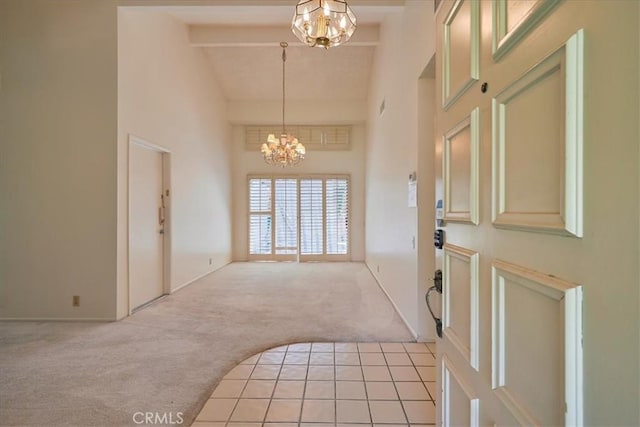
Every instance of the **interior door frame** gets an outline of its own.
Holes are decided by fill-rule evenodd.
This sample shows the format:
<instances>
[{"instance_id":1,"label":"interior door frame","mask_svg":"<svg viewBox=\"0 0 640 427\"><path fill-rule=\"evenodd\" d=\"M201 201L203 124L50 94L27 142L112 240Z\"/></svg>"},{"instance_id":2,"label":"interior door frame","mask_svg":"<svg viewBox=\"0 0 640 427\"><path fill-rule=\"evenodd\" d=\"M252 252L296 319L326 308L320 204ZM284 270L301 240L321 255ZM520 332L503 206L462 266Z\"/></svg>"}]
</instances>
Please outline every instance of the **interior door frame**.
<instances>
[{"instance_id":1,"label":"interior door frame","mask_svg":"<svg viewBox=\"0 0 640 427\"><path fill-rule=\"evenodd\" d=\"M171 151L159 145L150 142L129 132L128 137L127 166L127 283L128 315L131 315L136 307L132 307L131 284L131 196L131 151L133 144L160 153L162 156L162 183L165 207L165 218L163 239L162 276L162 296L171 293L170 283L171 271L171 198Z\"/></svg>"}]
</instances>

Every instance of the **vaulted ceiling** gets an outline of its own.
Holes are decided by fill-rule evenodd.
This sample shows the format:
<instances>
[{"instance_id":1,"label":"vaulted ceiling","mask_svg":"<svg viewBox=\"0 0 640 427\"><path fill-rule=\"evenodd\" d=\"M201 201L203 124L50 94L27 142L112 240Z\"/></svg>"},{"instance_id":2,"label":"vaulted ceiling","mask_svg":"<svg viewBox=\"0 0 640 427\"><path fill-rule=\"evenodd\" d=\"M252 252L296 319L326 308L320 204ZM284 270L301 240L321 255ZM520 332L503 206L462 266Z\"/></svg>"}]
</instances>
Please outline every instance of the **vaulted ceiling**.
<instances>
[{"instance_id":1,"label":"vaulted ceiling","mask_svg":"<svg viewBox=\"0 0 640 427\"><path fill-rule=\"evenodd\" d=\"M350 5L357 17L358 27L351 41L339 47L327 50L307 47L298 41L290 30L290 23L297 0L241 0L231 1L221 0L195 6L160 6L152 9L170 14L190 27L191 45L202 49L211 63L212 75L219 83L227 99L231 101L264 100L279 100L282 95L282 66L280 41L288 41L286 72L287 100L311 101L316 100L344 100L353 101L366 100L374 54L378 41L380 24L388 14L396 13L402 9L405 0L350 0Z\"/></svg>"}]
</instances>

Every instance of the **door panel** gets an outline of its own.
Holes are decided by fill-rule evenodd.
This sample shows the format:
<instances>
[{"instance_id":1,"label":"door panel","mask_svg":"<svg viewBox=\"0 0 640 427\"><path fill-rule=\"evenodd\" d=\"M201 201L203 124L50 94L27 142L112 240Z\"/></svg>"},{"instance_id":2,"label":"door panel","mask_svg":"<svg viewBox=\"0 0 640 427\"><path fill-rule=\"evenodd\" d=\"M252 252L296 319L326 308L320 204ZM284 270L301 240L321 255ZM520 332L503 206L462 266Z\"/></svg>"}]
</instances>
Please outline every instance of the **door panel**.
<instances>
[{"instance_id":1,"label":"door panel","mask_svg":"<svg viewBox=\"0 0 640 427\"><path fill-rule=\"evenodd\" d=\"M443 24L443 54L442 58L443 70L441 83L442 93L442 101L444 108L448 108L474 84L479 78L479 47L480 27L479 2L472 0L457 0L450 10Z\"/></svg>"},{"instance_id":2,"label":"door panel","mask_svg":"<svg viewBox=\"0 0 640 427\"><path fill-rule=\"evenodd\" d=\"M506 32L512 32L522 20L530 13L537 2L537 0L512 0L504 2L506 27Z\"/></svg>"},{"instance_id":3,"label":"door panel","mask_svg":"<svg viewBox=\"0 0 640 427\"><path fill-rule=\"evenodd\" d=\"M512 48L552 11L555 6L559 4L562 0L495 0L492 2L493 12L493 18L492 22L493 32L493 59L498 60Z\"/></svg>"},{"instance_id":4,"label":"door panel","mask_svg":"<svg viewBox=\"0 0 640 427\"><path fill-rule=\"evenodd\" d=\"M577 425L581 415L577 412L581 404L582 330L581 320L582 288L572 283L512 264L497 260L492 264L493 322L493 387L496 391L496 395L505 405L509 412L524 425L564 425Z\"/></svg>"},{"instance_id":5,"label":"door panel","mask_svg":"<svg viewBox=\"0 0 640 427\"><path fill-rule=\"evenodd\" d=\"M475 427L479 426L479 400L475 394L471 386L465 382L459 374L457 374L453 363L445 356L442 357L442 370L441 374L443 386L442 406L444 407L442 422L443 426L464 426Z\"/></svg>"},{"instance_id":6,"label":"door panel","mask_svg":"<svg viewBox=\"0 0 640 427\"><path fill-rule=\"evenodd\" d=\"M443 271L443 333L446 337L472 368L478 371L478 326L478 284L478 253L459 247L447 243L444 248Z\"/></svg>"},{"instance_id":7,"label":"door panel","mask_svg":"<svg viewBox=\"0 0 640 427\"><path fill-rule=\"evenodd\" d=\"M496 225L513 228L532 228L541 231L582 235L582 141L581 137L582 121L582 72L583 31L578 31L559 49L508 86L493 99L493 189L494 193L493 220Z\"/></svg>"},{"instance_id":8,"label":"door panel","mask_svg":"<svg viewBox=\"0 0 640 427\"><path fill-rule=\"evenodd\" d=\"M443 174L445 190L444 219L451 221L466 221L477 224L479 220L478 197L478 165L479 135L478 130L479 110L476 108L461 122L445 134L443 141Z\"/></svg>"},{"instance_id":9,"label":"door panel","mask_svg":"<svg viewBox=\"0 0 640 427\"><path fill-rule=\"evenodd\" d=\"M163 227L160 223L161 213L161 201L163 190L163 166L162 153L131 142L130 150L130 281L131 308L136 308L162 295L164 291L163 280L163 234L160 233Z\"/></svg>"}]
</instances>

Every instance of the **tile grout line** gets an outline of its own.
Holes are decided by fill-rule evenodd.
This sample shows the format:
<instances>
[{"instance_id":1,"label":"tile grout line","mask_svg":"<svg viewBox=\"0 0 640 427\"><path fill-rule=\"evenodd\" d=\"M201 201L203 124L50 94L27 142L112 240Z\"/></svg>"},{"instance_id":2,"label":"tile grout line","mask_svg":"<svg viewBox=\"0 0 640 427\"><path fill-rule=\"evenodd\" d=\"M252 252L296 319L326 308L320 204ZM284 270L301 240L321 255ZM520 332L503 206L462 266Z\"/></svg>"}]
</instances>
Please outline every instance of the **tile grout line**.
<instances>
[{"instance_id":1,"label":"tile grout line","mask_svg":"<svg viewBox=\"0 0 640 427\"><path fill-rule=\"evenodd\" d=\"M297 423L298 427L301 427L302 421L302 417L307 389L308 376L309 372L309 364L311 352L312 344L310 344L309 353L309 358L307 361L307 365L306 365L304 382L303 393L301 403L300 412L298 417L298 421Z\"/></svg>"},{"instance_id":2,"label":"tile grout line","mask_svg":"<svg viewBox=\"0 0 640 427\"><path fill-rule=\"evenodd\" d=\"M337 376L335 360L335 343L333 343L333 383L334 411L334 421L337 427L338 420L337 422L337 414L338 416L337 407Z\"/></svg>"},{"instance_id":3,"label":"tile grout line","mask_svg":"<svg viewBox=\"0 0 640 427\"><path fill-rule=\"evenodd\" d=\"M374 424L373 417L371 412L371 408L370 403L367 387L367 384L364 377L364 371L362 368L362 361L360 357L359 348L358 349L358 358L360 362L361 371L363 378L363 386L365 393L365 397L367 402L367 406L369 414L369 418L372 426Z\"/></svg>"},{"instance_id":4,"label":"tile grout line","mask_svg":"<svg viewBox=\"0 0 640 427\"><path fill-rule=\"evenodd\" d=\"M405 408L404 401L401 397L397 387L396 382L392 374L393 385L396 392L400 401L401 407L408 425L412 424L411 423L407 414L407 412ZM403 347L411 364L411 368L412 366L414 370L421 382L422 380L415 366L413 359L412 360L411 355L403 343ZM424 385L422 386L426 389Z\"/></svg>"},{"instance_id":5,"label":"tile grout line","mask_svg":"<svg viewBox=\"0 0 640 427\"><path fill-rule=\"evenodd\" d=\"M367 383L364 373L364 366L362 363L362 359L359 345L357 345L358 355L358 356L360 363L360 370L362 375L364 388L365 388L365 395L367 398L367 405L369 413L369 417L373 426L374 423L371 408L370 402L368 398Z\"/></svg>"},{"instance_id":6,"label":"tile grout line","mask_svg":"<svg viewBox=\"0 0 640 427\"><path fill-rule=\"evenodd\" d=\"M282 369L284 365L284 361L288 352L289 346L287 346L287 348L280 364L280 368L276 377L273 390L271 391L271 395L269 399L265 413L263 417L262 426L266 423L266 419L274 397L276 389L278 385L279 379ZM256 362L257 364L262 357L262 355L261 355L259 360Z\"/></svg>"},{"instance_id":7,"label":"tile grout line","mask_svg":"<svg viewBox=\"0 0 640 427\"><path fill-rule=\"evenodd\" d=\"M226 421L225 425L229 424L231 420L231 418L237 407L243 394L254 371L256 367L259 360L263 353L261 352L258 357L254 364L252 366L251 371L246 379L245 385L243 387L240 394L237 399L232 410L229 414ZM241 365L237 365L235 366L240 366ZM234 368L231 369L235 369L235 367Z\"/></svg>"}]
</instances>

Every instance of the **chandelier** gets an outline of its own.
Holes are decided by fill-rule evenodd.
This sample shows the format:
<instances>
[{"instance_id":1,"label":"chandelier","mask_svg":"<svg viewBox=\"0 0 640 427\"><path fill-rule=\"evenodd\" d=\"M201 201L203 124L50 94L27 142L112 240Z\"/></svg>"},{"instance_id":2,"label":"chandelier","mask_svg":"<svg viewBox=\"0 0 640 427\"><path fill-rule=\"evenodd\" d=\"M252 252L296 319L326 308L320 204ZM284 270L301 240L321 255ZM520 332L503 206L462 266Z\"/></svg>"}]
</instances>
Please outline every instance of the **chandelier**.
<instances>
[{"instance_id":1,"label":"chandelier","mask_svg":"<svg viewBox=\"0 0 640 427\"><path fill-rule=\"evenodd\" d=\"M326 48L337 46L346 42L351 38L356 28L356 18L345 0L300 0L297 5L292 21L292 31L300 41L312 47L316 46Z\"/></svg>"},{"instance_id":2,"label":"chandelier","mask_svg":"<svg viewBox=\"0 0 640 427\"><path fill-rule=\"evenodd\" d=\"M283 49L282 54L282 60L283 64L282 69L282 96L283 100L282 105L282 132L278 140L273 133L268 135L267 142L262 144L261 151L264 159L267 164L274 165L278 165L284 167L297 165L304 159L306 151L304 146L300 143L296 137L286 133L285 128L285 70L287 42L281 42L280 45Z\"/></svg>"}]
</instances>

